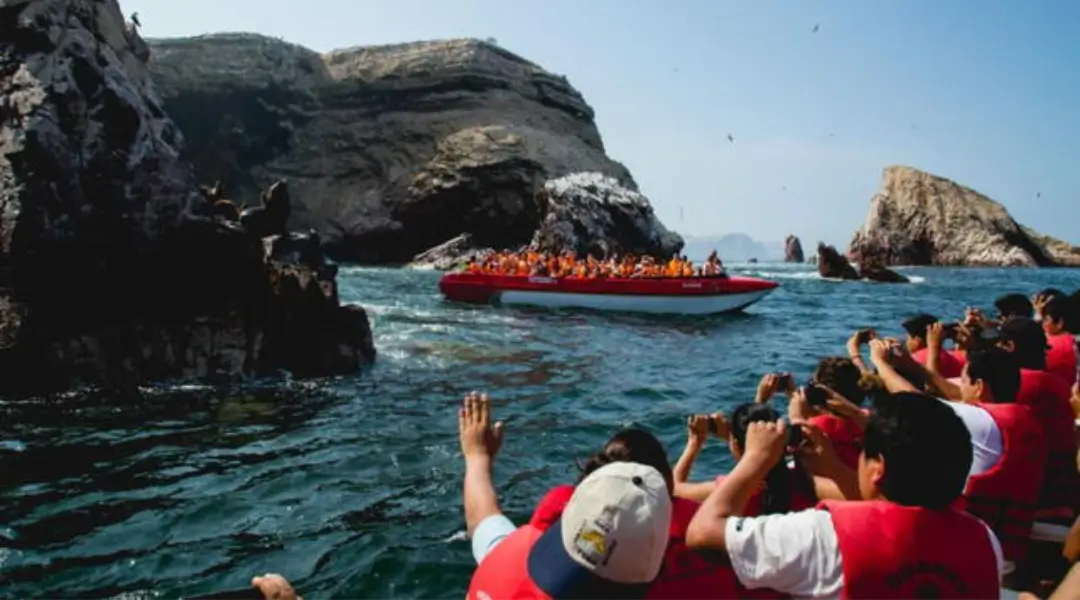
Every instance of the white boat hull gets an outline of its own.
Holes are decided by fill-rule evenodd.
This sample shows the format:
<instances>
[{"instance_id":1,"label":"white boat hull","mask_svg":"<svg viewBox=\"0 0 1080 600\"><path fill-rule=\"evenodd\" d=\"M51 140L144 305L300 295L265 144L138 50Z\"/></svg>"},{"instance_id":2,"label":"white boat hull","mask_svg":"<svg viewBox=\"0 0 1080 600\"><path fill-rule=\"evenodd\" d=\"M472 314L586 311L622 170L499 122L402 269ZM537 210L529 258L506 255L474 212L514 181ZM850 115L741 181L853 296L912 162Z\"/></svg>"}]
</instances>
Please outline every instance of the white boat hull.
<instances>
[{"instance_id":1,"label":"white boat hull","mask_svg":"<svg viewBox=\"0 0 1080 600\"><path fill-rule=\"evenodd\" d=\"M521 305L554 308L579 308L612 311L635 312L658 314L674 314L697 315L718 314L740 310L760 300L770 293L772 289L732 294L671 296L648 295L592 294L514 290L498 291L497 302L506 305Z\"/></svg>"}]
</instances>

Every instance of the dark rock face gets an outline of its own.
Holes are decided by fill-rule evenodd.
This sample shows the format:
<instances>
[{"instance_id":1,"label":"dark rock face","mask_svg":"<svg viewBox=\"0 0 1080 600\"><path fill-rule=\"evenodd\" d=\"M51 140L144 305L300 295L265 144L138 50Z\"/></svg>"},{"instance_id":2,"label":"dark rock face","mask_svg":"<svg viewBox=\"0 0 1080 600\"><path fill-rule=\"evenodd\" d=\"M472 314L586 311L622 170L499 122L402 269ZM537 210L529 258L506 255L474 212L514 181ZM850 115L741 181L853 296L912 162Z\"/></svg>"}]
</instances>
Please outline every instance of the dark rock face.
<instances>
[{"instance_id":1,"label":"dark rock face","mask_svg":"<svg viewBox=\"0 0 1080 600\"><path fill-rule=\"evenodd\" d=\"M784 260L785 263L804 263L806 259L800 240L796 235L790 235L785 239Z\"/></svg>"},{"instance_id":2,"label":"dark rock face","mask_svg":"<svg viewBox=\"0 0 1080 600\"><path fill-rule=\"evenodd\" d=\"M359 325L355 309L338 307L335 295L323 292L328 273L318 261L286 263L268 256L263 241L236 225L197 216L209 212L189 165L180 158L183 137L166 114L149 77L134 28L126 28L116 0L37 0L0 4L0 72L5 92L0 138L0 370L0 392L30 392L88 384L131 386L148 380L267 373L283 367L303 376L347 372L375 356L368 329Z\"/></svg>"},{"instance_id":3,"label":"dark rock face","mask_svg":"<svg viewBox=\"0 0 1080 600\"><path fill-rule=\"evenodd\" d=\"M910 279L903 275L897 272L882 266L866 266L860 265L859 273L862 279L883 283L910 283Z\"/></svg>"},{"instance_id":4,"label":"dark rock face","mask_svg":"<svg viewBox=\"0 0 1080 600\"><path fill-rule=\"evenodd\" d=\"M419 253L468 232L480 247L513 248L529 243L545 217L534 200L545 181L578 172L600 172L632 191L637 187L626 168L607 157L589 105L567 81L493 44L476 40L454 40L346 49L324 55L270 38L243 34L223 34L184 39L149 40L154 56L150 66L168 110L187 137L186 152L202 181L225 180L235 201L254 205L259 188L286 176L297 199L291 225L318 230L335 259L369 263L405 263Z\"/></svg>"},{"instance_id":5,"label":"dark rock face","mask_svg":"<svg viewBox=\"0 0 1080 600\"><path fill-rule=\"evenodd\" d=\"M816 263L818 267L818 271L822 278L848 280L865 280L883 283L910 283L909 279L903 275L878 264L872 264L861 265L858 271L854 268L847 258L838 252L834 247L819 243Z\"/></svg>"},{"instance_id":6,"label":"dark rock face","mask_svg":"<svg viewBox=\"0 0 1080 600\"><path fill-rule=\"evenodd\" d=\"M1038 234L1018 224L1002 205L975 191L945 178L904 166L894 166L884 169L880 191L873 197L866 223L853 235L847 254L860 264L958 266L1080 266L1080 249L1059 240Z\"/></svg>"},{"instance_id":7,"label":"dark rock face","mask_svg":"<svg viewBox=\"0 0 1080 600\"><path fill-rule=\"evenodd\" d=\"M819 273L823 278L849 280L856 280L860 279L860 275L845 257L841 254L833 247L819 242L817 255L818 259L817 264Z\"/></svg>"}]
</instances>

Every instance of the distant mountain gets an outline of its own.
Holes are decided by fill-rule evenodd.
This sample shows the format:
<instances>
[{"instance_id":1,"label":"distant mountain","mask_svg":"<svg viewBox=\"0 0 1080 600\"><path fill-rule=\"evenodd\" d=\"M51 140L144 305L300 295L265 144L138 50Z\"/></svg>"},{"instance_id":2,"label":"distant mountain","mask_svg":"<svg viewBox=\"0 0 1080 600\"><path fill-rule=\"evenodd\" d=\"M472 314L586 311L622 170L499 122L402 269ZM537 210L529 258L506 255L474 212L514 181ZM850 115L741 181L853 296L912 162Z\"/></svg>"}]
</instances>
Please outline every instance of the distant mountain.
<instances>
[{"instance_id":1,"label":"distant mountain","mask_svg":"<svg viewBox=\"0 0 1080 600\"><path fill-rule=\"evenodd\" d=\"M762 262L777 261L783 261L783 244L779 242L763 242L757 241L745 234L739 233L732 233L721 236L708 236L686 237L683 253L693 260L703 260L714 248L718 252L722 261L729 262L744 262L754 258Z\"/></svg>"}]
</instances>

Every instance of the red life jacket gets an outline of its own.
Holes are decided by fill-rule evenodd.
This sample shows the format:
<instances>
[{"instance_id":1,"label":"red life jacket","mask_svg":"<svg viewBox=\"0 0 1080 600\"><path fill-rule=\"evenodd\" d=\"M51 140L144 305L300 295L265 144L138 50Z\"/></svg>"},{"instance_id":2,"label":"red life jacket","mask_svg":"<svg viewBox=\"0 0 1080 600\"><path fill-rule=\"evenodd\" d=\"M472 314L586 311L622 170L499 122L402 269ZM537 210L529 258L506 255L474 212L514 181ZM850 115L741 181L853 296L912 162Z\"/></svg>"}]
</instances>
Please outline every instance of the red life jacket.
<instances>
[{"instance_id":1,"label":"red life jacket","mask_svg":"<svg viewBox=\"0 0 1080 600\"><path fill-rule=\"evenodd\" d=\"M1080 502L1080 474L1077 469L1077 444L1075 430L1075 417L1069 399L1072 391L1062 378L1043 371L1021 369L1021 385L1016 398L1017 403L1030 407L1033 414L1042 426L1048 445L1048 454L1042 493L1038 504L1039 518L1058 518L1070 521Z\"/></svg>"},{"instance_id":2,"label":"red life jacket","mask_svg":"<svg viewBox=\"0 0 1080 600\"><path fill-rule=\"evenodd\" d=\"M481 562L472 576L466 600L551 600L548 596L534 584L528 574L528 558L530 550L544 532L530 524L519 528L504 540L497 544Z\"/></svg>"},{"instance_id":3,"label":"red life jacket","mask_svg":"<svg viewBox=\"0 0 1080 600\"><path fill-rule=\"evenodd\" d=\"M811 418L807 421L823 431L831 441L839 457L844 464L853 470L857 470L859 457L863 447L863 433L855 423L849 419L829 414L823 414ZM793 508L792 511L801 510Z\"/></svg>"},{"instance_id":4,"label":"red life jacket","mask_svg":"<svg viewBox=\"0 0 1080 600\"><path fill-rule=\"evenodd\" d=\"M696 502L674 497L669 543L661 573L644 598L659 600L682 600L728 598L779 599L788 597L772 590L748 590L739 583L729 563L713 561L685 546L686 529L700 505ZM563 485L552 489L543 498L534 512L527 527L542 532L559 520L574 491L573 486ZM509 538L496 546L492 553L507 542ZM502 597L493 595L491 600L501 600Z\"/></svg>"},{"instance_id":5,"label":"red life jacket","mask_svg":"<svg viewBox=\"0 0 1080 600\"><path fill-rule=\"evenodd\" d=\"M1036 508L1042 488L1047 454L1047 445L1040 426L1028 407L1012 403L1004 404L985 404L979 405L991 415L1002 435L1002 455L1000 460L990 469L969 478L965 492L966 510L986 523L999 539L1005 560L1019 562L1025 557Z\"/></svg>"},{"instance_id":6,"label":"red life jacket","mask_svg":"<svg viewBox=\"0 0 1080 600\"><path fill-rule=\"evenodd\" d=\"M844 577L843 598L891 599L896 598L999 598L1000 587L997 561L986 526L966 513L950 510L938 511L898 505L887 501L827 501L819 504L820 508L829 511L837 537Z\"/></svg>"},{"instance_id":7,"label":"red life jacket","mask_svg":"<svg viewBox=\"0 0 1080 600\"><path fill-rule=\"evenodd\" d=\"M1047 337L1050 348L1046 355L1046 371L1062 378L1070 387L1076 383L1077 371L1076 339L1072 334L1065 333Z\"/></svg>"},{"instance_id":8,"label":"red life jacket","mask_svg":"<svg viewBox=\"0 0 1080 600\"><path fill-rule=\"evenodd\" d=\"M816 506L817 502L809 476L804 472L789 468L791 496L788 507L778 512L796 512ZM759 487L750 498L741 516L753 517L765 514L764 505L764 499L765 487ZM725 476L718 476L716 480L717 484L723 480Z\"/></svg>"},{"instance_id":9,"label":"red life jacket","mask_svg":"<svg viewBox=\"0 0 1080 600\"><path fill-rule=\"evenodd\" d=\"M962 355L956 352L942 349L939 353L939 374L946 379L956 378L961 376L967 359ZM924 348L913 353L912 358L920 364L925 366L928 361L928 349Z\"/></svg>"}]
</instances>

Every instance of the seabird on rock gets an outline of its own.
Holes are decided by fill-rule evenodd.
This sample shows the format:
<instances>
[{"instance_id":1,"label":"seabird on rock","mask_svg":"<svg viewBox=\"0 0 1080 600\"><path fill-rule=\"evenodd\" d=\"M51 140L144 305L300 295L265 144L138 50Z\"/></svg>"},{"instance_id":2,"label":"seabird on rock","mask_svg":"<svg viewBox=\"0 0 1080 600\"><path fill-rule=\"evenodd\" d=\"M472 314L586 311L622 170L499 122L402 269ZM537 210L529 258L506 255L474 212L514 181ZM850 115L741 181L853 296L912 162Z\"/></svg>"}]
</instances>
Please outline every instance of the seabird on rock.
<instances>
[{"instance_id":1,"label":"seabird on rock","mask_svg":"<svg viewBox=\"0 0 1080 600\"><path fill-rule=\"evenodd\" d=\"M131 15L130 19L133 24L137 27L141 27L141 24L138 18L138 13L134 11Z\"/></svg>"}]
</instances>

